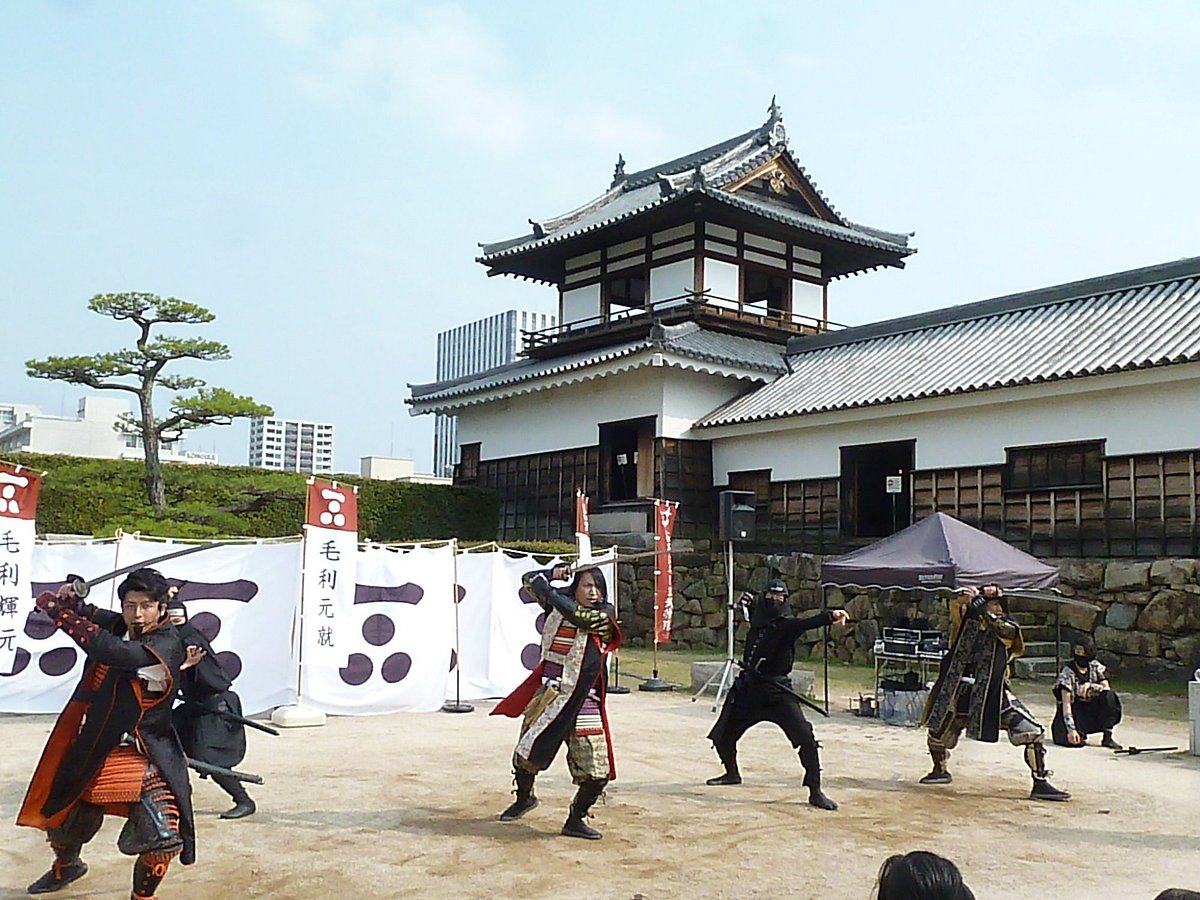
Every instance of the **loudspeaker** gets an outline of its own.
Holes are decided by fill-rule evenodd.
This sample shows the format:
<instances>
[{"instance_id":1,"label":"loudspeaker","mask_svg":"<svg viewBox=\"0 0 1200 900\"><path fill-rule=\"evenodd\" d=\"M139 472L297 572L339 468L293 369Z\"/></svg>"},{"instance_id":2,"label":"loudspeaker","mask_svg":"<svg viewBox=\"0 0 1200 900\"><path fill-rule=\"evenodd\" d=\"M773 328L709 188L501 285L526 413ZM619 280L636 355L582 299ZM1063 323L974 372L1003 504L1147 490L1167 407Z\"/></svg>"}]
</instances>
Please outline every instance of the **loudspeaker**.
<instances>
[{"instance_id":1,"label":"loudspeaker","mask_svg":"<svg viewBox=\"0 0 1200 900\"><path fill-rule=\"evenodd\" d=\"M754 504L755 496L753 492L726 490L719 493L719 541L724 542L754 541L756 535L756 524Z\"/></svg>"}]
</instances>

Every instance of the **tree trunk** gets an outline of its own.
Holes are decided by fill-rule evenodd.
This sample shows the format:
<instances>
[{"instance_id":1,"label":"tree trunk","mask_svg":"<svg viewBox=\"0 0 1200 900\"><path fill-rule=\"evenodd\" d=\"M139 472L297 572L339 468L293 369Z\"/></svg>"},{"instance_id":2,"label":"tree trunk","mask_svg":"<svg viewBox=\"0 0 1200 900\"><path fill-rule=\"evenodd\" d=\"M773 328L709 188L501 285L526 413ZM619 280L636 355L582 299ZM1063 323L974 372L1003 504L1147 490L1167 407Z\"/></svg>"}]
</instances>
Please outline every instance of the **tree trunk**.
<instances>
[{"instance_id":1,"label":"tree trunk","mask_svg":"<svg viewBox=\"0 0 1200 900\"><path fill-rule=\"evenodd\" d=\"M159 439L155 426L150 387L139 393L141 416L141 427L146 471L145 482L148 500L156 516L161 517L165 515L167 507L165 496L165 487L162 466L159 456Z\"/></svg>"}]
</instances>

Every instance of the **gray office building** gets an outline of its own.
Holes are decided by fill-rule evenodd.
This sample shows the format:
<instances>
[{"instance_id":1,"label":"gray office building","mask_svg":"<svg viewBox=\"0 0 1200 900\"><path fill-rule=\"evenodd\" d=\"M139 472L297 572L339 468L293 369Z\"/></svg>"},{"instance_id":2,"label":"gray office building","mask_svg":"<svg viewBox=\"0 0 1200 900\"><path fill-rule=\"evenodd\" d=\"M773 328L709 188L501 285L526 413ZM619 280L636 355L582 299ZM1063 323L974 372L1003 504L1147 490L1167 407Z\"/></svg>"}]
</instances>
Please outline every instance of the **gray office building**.
<instances>
[{"instance_id":1,"label":"gray office building","mask_svg":"<svg viewBox=\"0 0 1200 900\"><path fill-rule=\"evenodd\" d=\"M437 337L436 369L438 382L478 374L515 361L523 347L522 332L553 328L556 323L556 315L524 310L509 310L439 333ZM434 426L433 474L450 477L460 456L457 441L456 416L436 415Z\"/></svg>"}]
</instances>

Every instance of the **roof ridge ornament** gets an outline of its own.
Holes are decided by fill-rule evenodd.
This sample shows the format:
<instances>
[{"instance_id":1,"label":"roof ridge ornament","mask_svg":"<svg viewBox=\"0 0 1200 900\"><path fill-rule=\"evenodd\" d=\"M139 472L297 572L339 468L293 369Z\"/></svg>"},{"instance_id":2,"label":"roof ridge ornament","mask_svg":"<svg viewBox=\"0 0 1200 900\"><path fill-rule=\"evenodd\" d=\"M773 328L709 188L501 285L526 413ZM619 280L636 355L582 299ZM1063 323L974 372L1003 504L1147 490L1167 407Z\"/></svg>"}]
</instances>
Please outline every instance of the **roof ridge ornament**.
<instances>
[{"instance_id":1,"label":"roof ridge ornament","mask_svg":"<svg viewBox=\"0 0 1200 900\"><path fill-rule=\"evenodd\" d=\"M625 161L622 154L619 153L617 162L615 166L612 181L610 185L610 189L614 188L627 180L627 175L625 171Z\"/></svg>"},{"instance_id":2,"label":"roof ridge ornament","mask_svg":"<svg viewBox=\"0 0 1200 900\"><path fill-rule=\"evenodd\" d=\"M776 100L776 95L772 95L771 101L768 111L768 119L763 128L767 143L771 148L787 146L787 136L783 121L782 111Z\"/></svg>"},{"instance_id":3,"label":"roof ridge ornament","mask_svg":"<svg viewBox=\"0 0 1200 900\"><path fill-rule=\"evenodd\" d=\"M545 235L545 231L542 224L530 218L526 221L532 226L532 231L535 239L542 239Z\"/></svg>"},{"instance_id":4,"label":"roof ridge ornament","mask_svg":"<svg viewBox=\"0 0 1200 900\"><path fill-rule=\"evenodd\" d=\"M675 192L675 188L670 178L663 175L659 175L658 180L658 184L661 197L666 198L672 196Z\"/></svg>"},{"instance_id":5,"label":"roof ridge ornament","mask_svg":"<svg viewBox=\"0 0 1200 900\"><path fill-rule=\"evenodd\" d=\"M701 164L697 163L691 174L690 186L695 187L706 187L706 179Z\"/></svg>"}]
</instances>

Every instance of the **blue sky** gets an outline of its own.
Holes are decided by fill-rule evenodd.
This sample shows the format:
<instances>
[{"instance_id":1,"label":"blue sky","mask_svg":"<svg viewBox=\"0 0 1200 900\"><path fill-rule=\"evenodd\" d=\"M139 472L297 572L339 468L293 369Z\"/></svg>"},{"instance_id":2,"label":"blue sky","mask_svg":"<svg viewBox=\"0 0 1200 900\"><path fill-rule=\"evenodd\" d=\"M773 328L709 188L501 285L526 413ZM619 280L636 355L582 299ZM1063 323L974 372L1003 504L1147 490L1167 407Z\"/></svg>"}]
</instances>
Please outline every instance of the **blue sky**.
<instances>
[{"instance_id":1,"label":"blue sky","mask_svg":"<svg viewBox=\"0 0 1200 900\"><path fill-rule=\"evenodd\" d=\"M130 330L86 311L95 293L134 290L178 296L209 307L219 318L196 333L229 343L233 360L193 367L191 373L274 406L278 415L334 422L338 470L356 472L360 455L410 456L429 469L432 419L407 415L407 384L433 381L435 333L512 306L554 310L553 289L484 274L475 244L525 233L527 219L562 214L606 189L619 152L635 171L761 124L772 94L778 95L793 150L834 206L854 221L915 234L918 253L904 270L864 274L831 286L831 319L855 324L1200 254L1200 6L1193 3L833 3L501 2L449 4L334 0L213 0L203 3L59 1L6 4L0 12L0 294L9 325L0 362L0 402L38 403L50 414L72 414L81 389L25 377L24 359L114 349L130 341ZM244 423L197 433L188 445L242 465L249 431Z\"/></svg>"}]
</instances>

